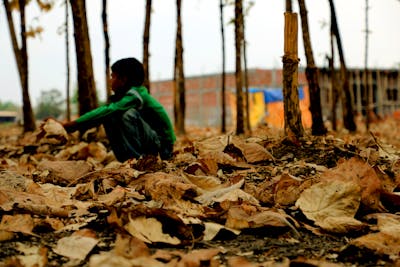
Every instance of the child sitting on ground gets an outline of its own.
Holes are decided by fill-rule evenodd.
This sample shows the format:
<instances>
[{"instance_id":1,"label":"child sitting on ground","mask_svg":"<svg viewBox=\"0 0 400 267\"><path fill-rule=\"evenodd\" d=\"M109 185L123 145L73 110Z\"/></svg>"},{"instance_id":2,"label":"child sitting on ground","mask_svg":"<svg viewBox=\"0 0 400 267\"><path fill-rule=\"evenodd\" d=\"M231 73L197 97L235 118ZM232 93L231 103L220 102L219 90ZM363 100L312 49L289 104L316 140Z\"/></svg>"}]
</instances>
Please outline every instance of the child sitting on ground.
<instances>
[{"instance_id":1,"label":"child sitting on ground","mask_svg":"<svg viewBox=\"0 0 400 267\"><path fill-rule=\"evenodd\" d=\"M86 129L103 124L112 150L117 159L122 162L128 159L134 158L138 158L144 155L160 155L161 159L168 159L172 157L173 145L176 139L172 124L163 106L154 98L149 93L146 87L142 86L144 79L144 72L142 64L136 58L125 58L119 60L112 65L111 86L114 93L110 98L109 103L96 109L84 114L74 121L68 122L63 124L64 128L69 132Z\"/></svg>"}]
</instances>

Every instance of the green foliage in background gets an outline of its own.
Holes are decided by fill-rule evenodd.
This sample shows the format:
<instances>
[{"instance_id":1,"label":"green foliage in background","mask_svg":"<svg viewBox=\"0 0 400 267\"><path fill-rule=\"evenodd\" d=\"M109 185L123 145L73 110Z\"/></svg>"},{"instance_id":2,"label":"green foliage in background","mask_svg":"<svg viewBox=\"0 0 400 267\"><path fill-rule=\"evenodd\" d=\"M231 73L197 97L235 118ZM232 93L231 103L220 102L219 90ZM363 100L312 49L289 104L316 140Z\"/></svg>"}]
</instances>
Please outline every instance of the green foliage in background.
<instances>
[{"instance_id":1,"label":"green foliage in background","mask_svg":"<svg viewBox=\"0 0 400 267\"><path fill-rule=\"evenodd\" d=\"M10 101L6 101L4 102L0 101L0 110L5 111L18 111L20 107L18 106L14 103Z\"/></svg>"},{"instance_id":2,"label":"green foliage in background","mask_svg":"<svg viewBox=\"0 0 400 267\"><path fill-rule=\"evenodd\" d=\"M60 91L56 89L52 89L47 91L42 91L36 108L36 115L37 119L44 119L48 117L52 117L57 118L64 114L65 106L64 100Z\"/></svg>"}]
</instances>

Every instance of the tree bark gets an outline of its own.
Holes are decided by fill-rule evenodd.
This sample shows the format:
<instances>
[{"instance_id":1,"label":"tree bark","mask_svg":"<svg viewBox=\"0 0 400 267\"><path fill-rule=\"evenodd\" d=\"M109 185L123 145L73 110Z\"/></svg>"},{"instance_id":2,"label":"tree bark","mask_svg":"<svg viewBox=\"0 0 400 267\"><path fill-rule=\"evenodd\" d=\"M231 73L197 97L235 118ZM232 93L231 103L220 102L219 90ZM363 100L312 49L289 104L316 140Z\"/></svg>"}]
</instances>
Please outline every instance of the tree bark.
<instances>
[{"instance_id":1,"label":"tree bark","mask_svg":"<svg viewBox=\"0 0 400 267\"><path fill-rule=\"evenodd\" d=\"M286 0L285 2L285 6L286 12L290 12L291 14L292 10L292 0Z\"/></svg>"},{"instance_id":2,"label":"tree bark","mask_svg":"<svg viewBox=\"0 0 400 267\"><path fill-rule=\"evenodd\" d=\"M330 34L331 52L331 56L329 59L329 66L331 74L331 78L332 106L331 116L332 130L336 131L337 129L337 115L336 111L338 99L339 94L338 93L337 83L336 76L336 72L334 66L335 53L334 44L334 36L332 30Z\"/></svg>"},{"instance_id":3,"label":"tree bark","mask_svg":"<svg viewBox=\"0 0 400 267\"><path fill-rule=\"evenodd\" d=\"M24 132L34 131L36 129L35 118L33 112L29 95L28 70L28 62L27 45L26 36L25 13L25 0L19 0L20 12L20 26L21 48L19 47L16 35L11 9L9 5L8 0L3 0L4 5L7 17L8 24L15 57L19 74L22 90L23 112L23 128Z\"/></svg>"},{"instance_id":4,"label":"tree bark","mask_svg":"<svg viewBox=\"0 0 400 267\"><path fill-rule=\"evenodd\" d=\"M66 52L66 115L67 121L71 121L71 114L70 95L70 66L69 39L69 9L68 0L65 0L65 32Z\"/></svg>"},{"instance_id":5,"label":"tree bark","mask_svg":"<svg viewBox=\"0 0 400 267\"><path fill-rule=\"evenodd\" d=\"M181 12L181 6L182 0L176 0L177 8L177 30L176 34L175 65L174 77L175 83L175 89L174 93L175 103L174 107L175 121L175 126L177 134L181 135L185 134L185 82L184 78L183 57L182 33Z\"/></svg>"},{"instance_id":6,"label":"tree bark","mask_svg":"<svg viewBox=\"0 0 400 267\"><path fill-rule=\"evenodd\" d=\"M352 99L353 99L349 84L349 74L346 67L344 56L344 52L342 46L339 30L336 17L335 9L334 5L333 0L329 0L330 7L331 13L331 18L332 30L335 36L341 65L340 70L341 77L343 90L342 89L341 94L343 117L343 121L345 128L352 132L356 131L356 125L354 119Z\"/></svg>"},{"instance_id":7,"label":"tree bark","mask_svg":"<svg viewBox=\"0 0 400 267\"><path fill-rule=\"evenodd\" d=\"M144 85L149 91L150 93L150 87L149 66L149 50L150 32L151 14L152 0L146 0L145 19L144 29L143 38L143 65L145 77L144 80Z\"/></svg>"},{"instance_id":8,"label":"tree bark","mask_svg":"<svg viewBox=\"0 0 400 267\"><path fill-rule=\"evenodd\" d=\"M246 130L250 131L251 133L250 118L249 95L248 76L247 59L246 48L245 27L245 22L243 14L244 13L240 14L242 23L242 32L241 30L242 36L242 47L243 51L242 55L243 55L244 76L244 80L245 98L245 107L246 121L245 119L246 125Z\"/></svg>"},{"instance_id":9,"label":"tree bark","mask_svg":"<svg viewBox=\"0 0 400 267\"><path fill-rule=\"evenodd\" d=\"M242 18L241 14L243 14L242 7L242 0L235 0L235 21L234 19L235 27L235 39L236 61L235 75L236 85L236 108L237 112L236 121L236 134L244 134L244 126L243 105L243 88L242 73L241 60L242 56L241 55L242 39L243 33L242 35L243 25Z\"/></svg>"},{"instance_id":10,"label":"tree bark","mask_svg":"<svg viewBox=\"0 0 400 267\"><path fill-rule=\"evenodd\" d=\"M91 52L87 21L86 16L86 9L85 0L80 1L74 0L70 0L72 10L74 29L74 36L77 62L78 76L78 91L79 113L81 115L97 107L97 99L94 78Z\"/></svg>"},{"instance_id":11,"label":"tree bark","mask_svg":"<svg viewBox=\"0 0 400 267\"><path fill-rule=\"evenodd\" d=\"M304 133L304 130L302 125L301 114L299 106L298 87L298 64L299 60L298 58L297 33L298 29L297 14L295 13L285 12L284 46L283 67L283 85L284 107L285 134L290 138L295 138L302 137Z\"/></svg>"},{"instance_id":12,"label":"tree bark","mask_svg":"<svg viewBox=\"0 0 400 267\"><path fill-rule=\"evenodd\" d=\"M225 39L224 28L223 9L224 7L223 0L220 0L219 7L220 5L220 23L222 46L222 65L221 86L221 106L222 110L221 127L221 132L224 133L226 132L226 107L225 90L226 92L225 83L226 74L225 67L226 62L225 57Z\"/></svg>"},{"instance_id":13,"label":"tree bark","mask_svg":"<svg viewBox=\"0 0 400 267\"><path fill-rule=\"evenodd\" d=\"M369 7L368 0L366 0L365 15L365 44L364 68L365 76L364 87L366 91L366 127L368 131L370 127L371 117L371 106L370 108L371 102L371 98L370 96L371 92L370 88L368 84L368 78L369 74L368 67L368 54L369 32L368 13Z\"/></svg>"},{"instance_id":14,"label":"tree bark","mask_svg":"<svg viewBox=\"0 0 400 267\"><path fill-rule=\"evenodd\" d=\"M108 100L112 93L111 91L110 66L110 45L108 29L107 6L107 0L103 0L102 3L102 17L103 31L105 48L104 52L105 60L105 76L106 94Z\"/></svg>"},{"instance_id":15,"label":"tree bark","mask_svg":"<svg viewBox=\"0 0 400 267\"><path fill-rule=\"evenodd\" d=\"M326 134L327 130L323 122L321 104L320 88L319 83L318 74L318 70L315 64L313 52L310 38L308 22L308 18L305 0L298 0L301 18L304 48L307 62L306 73L307 80L309 85L310 105L310 109L312 116L312 135L322 135Z\"/></svg>"}]
</instances>

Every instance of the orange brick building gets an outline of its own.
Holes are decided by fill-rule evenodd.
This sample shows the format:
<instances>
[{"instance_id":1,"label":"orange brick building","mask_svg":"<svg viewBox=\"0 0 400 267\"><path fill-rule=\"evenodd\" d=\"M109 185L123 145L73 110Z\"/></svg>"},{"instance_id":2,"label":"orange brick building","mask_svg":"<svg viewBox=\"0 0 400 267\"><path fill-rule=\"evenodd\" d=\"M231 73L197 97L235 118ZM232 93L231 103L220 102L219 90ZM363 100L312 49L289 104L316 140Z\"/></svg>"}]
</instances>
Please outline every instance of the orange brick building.
<instances>
[{"instance_id":1,"label":"orange brick building","mask_svg":"<svg viewBox=\"0 0 400 267\"><path fill-rule=\"evenodd\" d=\"M185 124L188 126L211 127L217 127L221 125L221 116L222 112L221 103L221 73L205 75L186 77L185 82L186 105ZM248 72L248 84L249 88L265 88L267 87L282 88L282 69L250 69ZM150 87L151 93L154 96L162 103L167 110L171 118L173 118L173 80L163 80L152 82ZM236 90L235 73L227 73L225 82L226 86L226 109L227 115L226 120L228 125L232 125L234 122L233 118L236 108L232 99L235 95ZM299 69L299 85L306 85L307 83L304 71Z\"/></svg>"}]
</instances>

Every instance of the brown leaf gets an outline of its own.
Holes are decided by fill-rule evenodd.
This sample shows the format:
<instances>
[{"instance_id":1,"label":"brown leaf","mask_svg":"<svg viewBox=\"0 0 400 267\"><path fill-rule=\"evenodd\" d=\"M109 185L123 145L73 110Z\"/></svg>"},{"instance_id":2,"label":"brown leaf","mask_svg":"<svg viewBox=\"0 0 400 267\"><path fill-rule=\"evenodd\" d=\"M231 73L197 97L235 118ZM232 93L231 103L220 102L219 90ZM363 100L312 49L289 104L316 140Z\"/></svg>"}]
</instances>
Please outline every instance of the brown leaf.
<instances>
[{"instance_id":1,"label":"brown leaf","mask_svg":"<svg viewBox=\"0 0 400 267\"><path fill-rule=\"evenodd\" d=\"M34 235L36 236L32 231L34 227L34 222L32 218L29 214L18 214L14 215L4 215L2 218L0 225L0 230L12 232L17 233L21 233L30 235Z\"/></svg>"},{"instance_id":2,"label":"brown leaf","mask_svg":"<svg viewBox=\"0 0 400 267\"><path fill-rule=\"evenodd\" d=\"M308 219L315 221L315 224L319 226L326 231L334 233L345 233L364 230L367 226L365 224L353 218L358 209L360 197L359 187L352 182L344 183L340 181L334 181L330 183L324 182L316 184L303 192L298 200L296 204L302 211Z\"/></svg>"},{"instance_id":3,"label":"brown leaf","mask_svg":"<svg viewBox=\"0 0 400 267\"><path fill-rule=\"evenodd\" d=\"M228 258L228 266L231 267L257 267L258 265L254 263L249 262L247 259L241 256L233 256Z\"/></svg>"},{"instance_id":4,"label":"brown leaf","mask_svg":"<svg viewBox=\"0 0 400 267\"><path fill-rule=\"evenodd\" d=\"M200 156L208 154L210 152L214 153L215 152L222 152L227 144L228 144L228 140L229 136L215 136L217 137L212 137L202 140L195 142L194 143L195 148L199 151L200 155Z\"/></svg>"},{"instance_id":5,"label":"brown leaf","mask_svg":"<svg viewBox=\"0 0 400 267\"><path fill-rule=\"evenodd\" d=\"M15 235L13 232L4 230L0 230L0 242L8 241L14 239Z\"/></svg>"},{"instance_id":6,"label":"brown leaf","mask_svg":"<svg viewBox=\"0 0 400 267\"><path fill-rule=\"evenodd\" d=\"M258 228L265 227L289 227L294 230L295 229L287 219L282 214L278 212L265 209L258 210L253 208L251 209L246 208L246 204L241 206L234 206L229 209L225 226L234 229Z\"/></svg>"},{"instance_id":7,"label":"brown leaf","mask_svg":"<svg viewBox=\"0 0 400 267\"><path fill-rule=\"evenodd\" d=\"M245 196L246 200L250 200L254 202L259 203L258 202L255 198L248 194L243 191L240 190L241 194L236 190L239 190L243 185L245 180L241 180L241 181L230 186L218 189L213 191L205 192L201 195L197 197L196 198L195 200L205 205L208 205L218 200L220 202L227 200L237 201L240 196L240 195Z\"/></svg>"},{"instance_id":8,"label":"brown leaf","mask_svg":"<svg viewBox=\"0 0 400 267\"><path fill-rule=\"evenodd\" d=\"M360 190L359 185L351 181L350 182L336 181L331 181L329 182L324 182L318 183L303 191L299 198L296 202L296 206L299 207L307 218L316 222L317 223L323 222L328 217L354 217L359 207L360 201Z\"/></svg>"},{"instance_id":9,"label":"brown leaf","mask_svg":"<svg viewBox=\"0 0 400 267\"><path fill-rule=\"evenodd\" d=\"M44 183L48 182L50 183L62 185L67 185L83 176L87 174L92 170L92 166L87 163L83 161L45 161L38 164L37 169L41 172L37 178L40 182Z\"/></svg>"},{"instance_id":10,"label":"brown leaf","mask_svg":"<svg viewBox=\"0 0 400 267\"><path fill-rule=\"evenodd\" d=\"M116 239L114 248L113 250L115 254L130 259L141 257L147 257L150 255L150 251L146 244L141 240L137 238L130 236L125 236L118 234Z\"/></svg>"},{"instance_id":11,"label":"brown leaf","mask_svg":"<svg viewBox=\"0 0 400 267\"><path fill-rule=\"evenodd\" d=\"M326 231L331 233L344 234L350 232L357 232L363 230L368 227L367 226L367 225L358 220L355 219L351 217L328 217L321 221L316 222L316 224Z\"/></svg>"},{"instance_id":12,"label":"brown leaf","mask_svg":"<svg viewBox=\"0 0 400 267\"><path fill-rule=\"evenodd\" d=\"M57 243L57 244L53 251L58 254L72 259L84 260L91 250L95 247L99 240L95 237L95 233L86 229L85 231L80 231L76 232L70 236L61 238Z\"/></svg>"},{"instance_id":13,"label":"brown leaf","mask_svg":"<svg viewBox=\"0 0 400 267\"><path fill-rule=\"evenodd\" d=\"M256 143L246 142L234 142L234 143L241 151L244 157L247 162L252 164L265 161L270 161L274 160L273 156L262 146Z\"/></svg>"},{"instance_id":14,"label":"brown leaf","mask_svg":"<svg viewBox=\"0 0 400 267\"><path fill-rule=\"evenodd\" d=\"M30 244L25 245L25 244L18 242L16 246L16 249L23 255L20 255L16 256L24 266L44 267L47 266L48 260L48 248L40 246L34 246Z\"/></svg>"},{"instance_id":15,"label":"brown leaf","mask_svg":"<svg viewBox=\"0 0 400 267\"><path fill-rule=\"evenodd\" d=\"M58 122L53 119L48 119L40 125L37 132L36 133L36 141L40 144L46 144L59 145L64 144L66 143L68 139L68 135L61 123Z\"/></svg>"},{"instance_id":16,"label":"brown leaf","mask_svg":"<svg viewBox=\"0 0 400 267\"><path fill-rule=\"evenodd\" d=\"M115 187L110 193L103 195L98 196L98 201L108 206L111 206L118 202L122 202L124 199L127 193L127 190L124 188L120 186Z\"/></svg>"},{"instance_id":17,"label":"brown leaf","mask_svg":"<svg viewBox=\"0 0 400 267\"><path fill-rule=\"evenodd\" d=\"M385 210L380 201L380 193L382 190L382 186L381 182L379 178L372 167L368 164L357 158L350 158L352 159L344 161L335 168L327 171L322 174L321 180L334 181L343 181L347 182L351 181L359 185L361 189L361 202L364 208L368 210L377 211L383 211Z\"/></svg>"},{"instance_id":18,"label":"brown leaf","mask_svg":"<svg viewBox=\"0 0 400 267\"><path fill-rule=\"evenodd\" d=\"M373 218L371 217L376 218L379 231L395 236L400 237L400 215L396 214L384 213L376 213L378 214L373 214L368 217Z\"/></svg>"},{"instance_id":19,"label":"brown leaf","mask_svg":"<svg viewBox=\"0 0 400 267\"><path fill-rule=\"evenodd\" d=\"M209 172L208 168L200 163L199 162L195 162L188 165L188 166L184 168L184 172L188 174L195 175L204 176L208 174Z\"/></svg>"},{"instance_id":20,"label":"brown leaf","mask_svg":"<svg viewBox=\"0 0 400 267\"><path fill-rule=\"evenodd\" d=\"M387 233L381 232L377 233L373 233L365 235L350 241L350 244L354 245L358 247L364 247L374 251L378 253L383 254L390 255L396 257L400 254L400 237L391 235Z\"/></svg>"},{"instance_id":21,"label":"brown leaf","mask_svg":"<svg viewBox=\"0 0 400 267\"><path fill-rule=\"evenodd\" d=\"M285 206L290 206L295 204L301 193L303 191L311 186L312 182L310 179L303 181L296 180L292 178L289 174L283 174L278 182L276 183L275 188L274 200L276 205Z\"/></svg>"},{"instance_id":22,"label":"brown leaf","mask_svg":"<svg viewBox=\"0 0 400 267\"><path fill-rule=\"evenodd\" d=\"M107 267L111 266L126 267L149 267L147 266L156 267L165 267L165 264L154 259L150 257L140 257L133 259L128 259L124 257L117 255L112 252L102 252L102 253L91 256L89 260L89 267Z\"/></svg>"},{"instance_id":23,"label":"brown leaf","mask_svg":"<svg viewBox=\"0 0 400 267\"><path fill-rule=\"evenodd\" d=\"M200 175L196 175L188 174L183 172L182 175L186 178L192 183L202 189L208 191L212 191L217 189L221 187L221 180L213 176Z\"/></svg>"},{"instance_id":24,"label":"brown leaf","mask_svg":"<svg viewBox=\"0 0 400 267\"><path fill-rule=\"evenodd\" d=\"M205 170L206 172L206 174L213 175L217 175L218 167L218 165L214 158L206 157L202 157L204 158L199 158L198 161Z\"/></svg>"},{"instance_id":25,"label":"brown leaf","mask_svg":"<svg viewBox=\"0 0 400 267\"><path fill-rule=\"evenodd\" d=\"M31 180L19 174L13 172L7 171L3 171L1 172L0 173L0 189L7 189L17 191L21 191L21 192L25 191L32 186L33 186L34 182Z\"/></svg>"},{"instance_id":26,"label":"brown leaf","mask_svg":"<svg viewBox=\"0 0 400 267\"><path fill-rule=\"evenodd\" d=\"M232 229L216 223L212 222L205 222L204 225L205 227L203 240L207 241L212 240L222 231L226 231L234 234L235 235L239 235L240 233L240 231L238 230Z\"/></svg>"},{"instance_id":27,"label":"brown leaf","mask_svg":"<svg viewBox=\"0 0 400 267\"><path fill-rule=\"evenodd\" d=\"M181 242L177 237L173 237L163 232L163 228L161 222L154 218L147 218L143 216L141 216L134 218L129 217L129 224L125 225L125 229L133 236L147 243L158 243L158 242L176 245L180 244Z\"/></svg>"},{"instance_id":28,"label":"brown leaf","mask_svg":"<svg viewBox=\"0 0 400 267\"><path fill-rule=\"evenodd\" d=\"M274 199L275 195L275 190L274 188L277 182L276 180L267 180L267 179L263 181L263 182L256 185L251 183L245 183L244 190L246 192L250 194L260 201L262 203L269 206L273 206L275 203Z\"/></svg>"},{"instance_id":29,"label":"brown leaf","mask_svg":"<svg viewBox=\"0 0 400 267\"><path fill-rule=\"evenodd\" d=\"M140 191L144 190L146 195L157 201L162 201L167 204L175 199L191 199L197 195L196 186L192 184L187 183L184 178L177 176L160 172L154 173L149 173L142 175L137 179L132 181L128 186L135 189L140 192Z\"/></svg>"},{"instance_id":30,"label":"brown leaf","mask_svg":"<svg viewBox=\"0 0 400 267\"><path fill-rule=\"evenodd\" d=\"M180 267L198 267L205 266L216 267L220 266L218 260L213 258L220 253L220 249L200 249L198 250L194 250L187 254L182 257L177 266Z\"/></svg>"}]
</instances>

